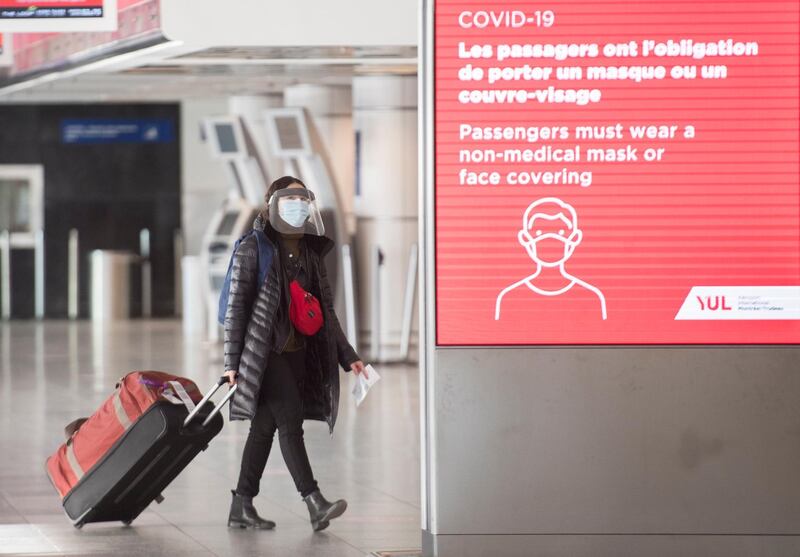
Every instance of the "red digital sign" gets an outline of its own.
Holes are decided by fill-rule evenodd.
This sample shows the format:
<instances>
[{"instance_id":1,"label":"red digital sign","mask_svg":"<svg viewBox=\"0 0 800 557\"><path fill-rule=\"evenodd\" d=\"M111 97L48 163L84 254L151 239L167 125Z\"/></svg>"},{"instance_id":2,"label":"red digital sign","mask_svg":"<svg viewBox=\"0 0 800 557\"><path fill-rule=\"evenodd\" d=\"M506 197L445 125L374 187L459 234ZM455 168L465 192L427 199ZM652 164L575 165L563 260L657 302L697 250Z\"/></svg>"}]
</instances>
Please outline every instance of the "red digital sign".
<instances>
[{"instance_id":1,"label":"red digital sign","mask_svg":"<svg viewBox=\"0 0 800 557\"><path fill-rule=\"evenodd\" d=\"M799 101L800 2L638 1L476 2L472 0L437 0L434 5L435 205L437 345L800 344L800 146Z\"/></svg>"},{"instance_id":2,"label":"red digital sign","mask_svg":"<svg viewBox=\"0 0 800 557\"><path fill-rule=\"evenodd\" d=\"M21 18L62 17L103 17L103 0L54 0L48 1L26 0L0 0L0 18Z\"/></svg>"},{"instance_id":3,"label":"red digital sign","mask_svg":"<svg viewBox=\"0 0 800 557\"><path fill-rule=\"evenodd\" d=\"M0 0L0 29L15 32L56 32L116 30L117 0Z\"/></svg>"}]
</instances>

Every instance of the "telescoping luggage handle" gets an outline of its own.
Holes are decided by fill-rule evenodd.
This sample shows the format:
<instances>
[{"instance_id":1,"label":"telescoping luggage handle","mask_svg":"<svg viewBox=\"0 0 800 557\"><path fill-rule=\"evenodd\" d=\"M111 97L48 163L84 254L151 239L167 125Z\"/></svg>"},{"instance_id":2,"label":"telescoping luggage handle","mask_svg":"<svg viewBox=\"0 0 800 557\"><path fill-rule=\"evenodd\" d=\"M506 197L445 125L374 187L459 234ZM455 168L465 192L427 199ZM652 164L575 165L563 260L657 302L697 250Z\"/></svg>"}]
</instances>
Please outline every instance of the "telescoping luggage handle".
<instances>
[{"instance_id":1,"label":"telescoping luggage handle","mask_svg":"<svg viewBox=\"0 0 800 557\"><path fill-rule=\"evenodd\" d=\"M228 380L226 376L222 376L210 390L206 393L202 399L187 417L183 424L184 427L188 426L203 407L224 384L228 383ZM221 410L229 401L238 388L238 385L234 385L226 394L225 396L209 415L205 419L202 424L203 427L207 426L210 422Z\"/></svg>"}]
</instances>

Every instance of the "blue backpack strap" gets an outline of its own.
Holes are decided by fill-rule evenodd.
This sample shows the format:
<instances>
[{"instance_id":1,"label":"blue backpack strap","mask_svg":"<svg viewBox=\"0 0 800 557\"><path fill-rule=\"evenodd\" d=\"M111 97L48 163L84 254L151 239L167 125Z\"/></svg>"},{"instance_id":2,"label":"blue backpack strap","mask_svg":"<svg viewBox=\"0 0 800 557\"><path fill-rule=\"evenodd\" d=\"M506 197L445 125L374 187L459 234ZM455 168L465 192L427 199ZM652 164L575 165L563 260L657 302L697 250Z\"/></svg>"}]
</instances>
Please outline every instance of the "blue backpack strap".
<instances>
[{"instance_id":1,"label":"blue backpack strap","mask_svg":"<svg viewBox=\"0 0 800 557\"><path fill-rule=\"evenodd\" d=\"M258 277L258 286L260 287L266 279L273 257L273 248L264 231L253 229L246 233L235 242L233 251L230 258L225 280L221 289L218 307L218 320L219 324L223 325L227 309L234 255L240 244L248 237L252 234L255 234L258 248L258 262L259 266Z\"/></svg>"},{"instance_id":2,"label":"blue backpack strap","mask_svg":"<svg viewBox=\"0 0 800 557\"><path fill-rule=\"evenodd\" d=\"M259 287L263 284L267 277L268 272L272 262L274 253L273 247L265 233L261 230L255 229L254 231L258 246L258 261L259 265L258 282Z\"/></svg>"}]
</instances>

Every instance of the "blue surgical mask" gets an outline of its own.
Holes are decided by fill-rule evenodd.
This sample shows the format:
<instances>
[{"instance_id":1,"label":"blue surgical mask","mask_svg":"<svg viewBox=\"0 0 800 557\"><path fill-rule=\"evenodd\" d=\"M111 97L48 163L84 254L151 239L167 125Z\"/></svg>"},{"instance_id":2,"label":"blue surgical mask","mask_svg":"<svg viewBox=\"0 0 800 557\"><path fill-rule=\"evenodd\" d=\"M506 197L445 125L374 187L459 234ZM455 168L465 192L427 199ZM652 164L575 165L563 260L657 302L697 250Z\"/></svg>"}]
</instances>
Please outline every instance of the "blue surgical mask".
<instances>
[{"instance_id":1,"label":"blue surgical mask","mask_svg":"<svg viewBox=\"0 0 800 557\"><path fill-rule=\"evenodd\" d=\"M293 227L298 228L302 227L309 215L309 209L308 204L305 200L297 199L289 199L285 200L282 200L279 205L279 213L281 218L288 224Z\"/></svg>"}]
</instances>

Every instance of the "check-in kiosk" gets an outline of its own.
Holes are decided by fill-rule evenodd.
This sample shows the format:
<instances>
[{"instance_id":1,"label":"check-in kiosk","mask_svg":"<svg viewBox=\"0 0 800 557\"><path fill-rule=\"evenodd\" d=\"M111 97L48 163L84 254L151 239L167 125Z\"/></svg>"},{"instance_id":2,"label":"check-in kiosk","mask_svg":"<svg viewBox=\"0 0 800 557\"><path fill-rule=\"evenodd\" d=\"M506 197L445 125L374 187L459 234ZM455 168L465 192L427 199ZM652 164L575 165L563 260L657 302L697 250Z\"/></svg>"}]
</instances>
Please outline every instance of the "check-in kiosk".
<instances>
[{"instance_id":1,"label":"check-in kiosk","mask_svg":"<svg viewBox=\"0 0 800 557\"><path fill-rule=\"evenodd\" d=\"M349 244L350 239L347 235L344 224L344 211L335 182L333 170L322 140L306 108L272 108L264 111L264 121L269 145L273 156L284 161L285 172L301 179L316 195L325 228L325 235L336 242L337 248ZM335 295L338 315L346 315L340 311L344 305L343 270L342 257L340 249L334 249L327 255L326 264L331 285Z\"/></svg>"},{"instance_id":2,"label":"check-in kiosk","mask_svg":"<svg viewBox=\"0 0 800 557\"><path fill-rule=\"evenodd\" d=\"M224 163L228 175L229 195L211 219L202 242L201 260L206 278L205 296L207 309L208 337L214 341L219 340L219 327L217 321L218 301L227 270L228 263L235 243L252 225L266 189L264 170L250 147L248 137L239 117L232 116L206 118L203 127L204 136L214 158Z\"/></svg>"},{"instance_id":3,"label":"check-in kiosk","mask_svg":"<svg viewBox=\"0 0 800 557\"><path fill-rule=\"evenodd\" d=\"M208 277L210 318L213 318L214 329L216 329L216 315L219 296L225 278L230 257L236 240L244 234L251 226L257 214L257 209L241 198L227 199L222 210L216 212L211 221L207 233L204 237L203 248L204 265Z\"/></svg>"},{"instance_id":4,"label":"check-in kiosk","mask_svg":"<svg viewBox=\"0 0 800 557\"><path fill-rule=\"evenodd\" d=\"M240 118L236 116L205 118L203 131L213 157L223 163L229 176L229 186L231 195L247 200L251 204L257 206L262 203L267 177L260 161L253 153L255 152Z\"/></svg>"}]
</instances>

